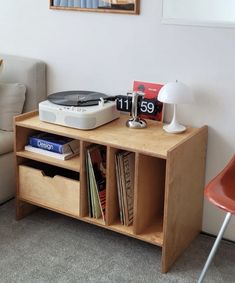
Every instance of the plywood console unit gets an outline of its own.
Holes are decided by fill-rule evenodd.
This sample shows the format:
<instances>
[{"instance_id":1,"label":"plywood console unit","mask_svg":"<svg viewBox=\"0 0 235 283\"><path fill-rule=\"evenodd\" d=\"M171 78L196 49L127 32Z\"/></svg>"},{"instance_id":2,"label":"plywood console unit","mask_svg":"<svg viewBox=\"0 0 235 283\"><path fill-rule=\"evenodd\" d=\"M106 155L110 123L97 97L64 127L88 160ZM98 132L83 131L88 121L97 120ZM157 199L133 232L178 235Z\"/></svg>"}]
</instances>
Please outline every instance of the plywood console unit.
<instances>
[{"instance_id":1,"label":"plywood console unit","mask_svg":"<svg viewBox=\"0 0 235 283\"><path fill-rule=\"evenodd\" d=\"M38 112L30 112L15 118L15 149L17 168L16 213L17 219L21 219L39 206L85 221L158 246L162 248L162 272L167 272L173 263L197 235L201 231L205 164L207 137L207 127L197 128L188 128L184 134L169 134L163 131L161 122L149 121L147 129L130 129L125 126L127 117L125 116L99 128L89 131L83 131L51 124L39 121ZM89 218L88 213L87 179L85 162L86 154L86 148L92 143L106 146L107 152L107 180L106 203L106 220ZM121 224L119 216L119 210L115 168L115 153L121 149L127 150L135 153L134 207L134 224L128 227ZM74 138L79 140L81 149L80 156L64 161L59 160L29 152L24 151L24 147L27 143L28 136L36 131L43 131ZM46 164L55 170L63 168L68 170L68 176L49 176L42 170ZM79 177L68 177L71 174L79 173Z\"/></svg>"}]
</instances>

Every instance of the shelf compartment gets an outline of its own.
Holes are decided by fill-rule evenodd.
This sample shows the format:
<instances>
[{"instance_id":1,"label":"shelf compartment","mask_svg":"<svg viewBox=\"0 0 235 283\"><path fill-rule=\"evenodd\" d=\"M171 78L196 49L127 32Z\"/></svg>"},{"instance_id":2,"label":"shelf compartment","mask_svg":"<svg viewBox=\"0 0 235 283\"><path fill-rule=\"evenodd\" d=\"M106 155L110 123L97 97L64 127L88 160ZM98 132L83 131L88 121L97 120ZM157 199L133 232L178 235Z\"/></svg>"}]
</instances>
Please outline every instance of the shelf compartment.
<instances>
[{"instance_id":1,"label":"shelf compartment","mask_svg":"<svg viewBox=\"0 0 235 283\"><path fill-rule=\"evenodd\" d=\"M59 175L56 175L52 177L46 176L42 170L34 168L28 165L19 165L18 173L19 177L19 199L44 207L51 209L55 211L60 212L77 217L79 216L79 209L80 187L80 182L77 180Z\"/></svg>"},{"instance_id":2,"label":"shelf compartment","mask_svg":"<svg viewBox=\"0 0 235 283\"><path fill-rule=\"evenodd\" d=\"M163 222L160 220L159 220L149 226L145 228L143 233L137 235L138 238L149 243L162 247L163 245Z\"/></svg>"},{"instance_id":3,"label":"shelf compartment","mask_svg":"<svg viewBox=\"0 0 235 283\"><path fill-rule=\"evenodd\" d=\"M162 233L163 228L162 227L163 218L164 200L165 183L166 161L162 159L141 154L136 154L136 161L135 197L134 208L134 230L135 234L140 235L145 235L146 237L155 238L158 243L159 232ZM162 238L162 234L161 234L160 239Z\"/></svg>"},{"instance_id":4,"label":"shelf compartment","mask_svg":"<svg viewBox=\"0 0 235 283\"><path fill-rule=\"evenodd\" d=\"M125 226L119 222L118 221L108 226L104 227L110 230L117 232L124 235L150 243L154 245L162 247L163 245L163 238L162 223L159 222L159 223L151 225L147 228L146 229L144 233L137 235L134 233L133 229L133 225L129 226Z\"/></svg>"},{"instance_id":5,"label":"shelf compartment","mask_svg":"<svg viewBox=\"0 0 235 283\"><path fill-rule=\"evenodd\" d=\"M21 150L16 152L16 156L25 158L37 161L42 162L53 165L59 167L63 168L77 172L80 172L80 157L79 155L75 156L70 159L66 160L62 160L54 158L47 156L41 155L37 153L30 152L25 150Z\"/></svg>"},{"instance_id":6,"label":"shelf compartment","mask_svg":"<svg viewBox=\"0 0 235 283\"><path fill-rule=\"evenodd\" d=\"M108 187L107 194L107 219L106 223L113 231L113 227L114 228L125 234L133 234L133 224L130 224L130 226L124 225L121 223L120 216L120 208L118 192L117 178L116 165L116 156L120 151L121 153L120 149L115 148L111 147L108 147L107 152L107 169L108 167L107 176L107 189ZM129 152L132 153L134 152ZM134 155L135 157L135 152ZM134 178L133 181L134 183Z\"/></svg>"},{"instance_id":7,"label":"shelf compartment","mask_svg":"<svg viewBox=\"0 0 235 283\"><path fill-rule=\"evenodd\" d=\"M82 216L85 217L89 215L90 218L96 220L96 218L90 217L93 213L94 216L94 207L97 207L97 200L98 202L98 208L100 205L100 196L103 200L105 195L105 209L105 218L106 216L106 209L107 203L106 199L107 191L106 172L107 149L105 146L94 143L85 142L81 141L81 159L82 164L81 171L81 180L83 180L82 185ZM89 179L90 175L88 171L87 154L89 150L93 167L95 179L92 181L92 185L90 184ZM99 193L99 190L101 187L101 197L98 192L98 200L97 197L97 189ZM97 183L97 187L96 189L93 182ZM105 156L106 160L103 160ZM104 180L105 182L105 188L104 185Z\"/></svg>"},{"instance_id":8,"label":"shelf compartment","mask_svg":"<svg viewBox=\"0 0 235 283\"><path fill-rule=\"evenodd\" d=\"M21 127L16 125L15 138L16 142L15 147L16 156L25 158L37 161L42 162L56 166L77 172L80 172L80 157L81 156L77 155L67 160L63 160L44 155L42 155L38 153L31 152L24 150L25 147L28 143L29 136L31 136L39 132L42 132L42 130L34 130L29 128Z\"/></svg>"},{"instance_id":9,"label":"shelf compartment","mask_svg":"<svg viewBox=\"0 0 235 283\"><path fill-rule=\"evenodd\" d=\"M107 149L107 168L109 169L107 172L107 188L108 188L106 197L107 203L107 210L106 221L107 225L110 225L116 222L120 221L119 203L118 199L117 186L116 172L115 163L115 156L116 154L119 150L115 148L109 147Z\"/></svg>"}]
</instances>

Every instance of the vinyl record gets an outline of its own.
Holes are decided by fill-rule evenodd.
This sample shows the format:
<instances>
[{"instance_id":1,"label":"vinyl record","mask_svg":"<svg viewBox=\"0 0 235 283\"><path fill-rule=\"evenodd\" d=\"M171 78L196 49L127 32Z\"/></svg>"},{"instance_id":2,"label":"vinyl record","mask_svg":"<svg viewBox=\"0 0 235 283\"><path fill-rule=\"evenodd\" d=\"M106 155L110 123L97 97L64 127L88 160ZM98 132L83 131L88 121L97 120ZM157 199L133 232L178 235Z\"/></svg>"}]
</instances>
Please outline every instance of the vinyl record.
<instances>
[{"instance_id":1,"label":"vinyl record","mask_svg":"<svg viewBox=\"0 0 235 283\"><path fill-rule=\"evenodd\" d=\"M107 95L102 93L90 91L62 91L64 92L60 92L52 94L48 96L48 100L53 103L60 105L67 106L80 106L78 107L93 106L98 105L100 97L104 98L108 97Z\"/></svg>"}]
</instances>

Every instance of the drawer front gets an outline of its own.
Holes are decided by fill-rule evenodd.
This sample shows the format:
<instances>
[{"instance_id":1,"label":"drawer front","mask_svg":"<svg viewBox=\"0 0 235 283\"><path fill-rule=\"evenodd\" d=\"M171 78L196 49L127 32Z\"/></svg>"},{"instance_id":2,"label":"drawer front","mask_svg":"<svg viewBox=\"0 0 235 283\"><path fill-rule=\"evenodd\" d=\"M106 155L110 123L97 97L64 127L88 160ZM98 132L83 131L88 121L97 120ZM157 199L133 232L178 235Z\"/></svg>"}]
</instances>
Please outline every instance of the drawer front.
<instances>
[{"instance_id":1,"label":"drawer front","mask_svg":"<svg viewBox=\"0 0 235 283\"><path fill-rule=\"evenodd\" d=\"M80 183L79 181L56 175L57 176L51 177L45 176L43 172L40 170L29 167L28 166L20 165L19 168L19 197L26 200L30 201L36 204L41 205L50 209L58 211L67 214L71 214L75 216L79 216L79 201Z\"/></svg>"}]
</instances>

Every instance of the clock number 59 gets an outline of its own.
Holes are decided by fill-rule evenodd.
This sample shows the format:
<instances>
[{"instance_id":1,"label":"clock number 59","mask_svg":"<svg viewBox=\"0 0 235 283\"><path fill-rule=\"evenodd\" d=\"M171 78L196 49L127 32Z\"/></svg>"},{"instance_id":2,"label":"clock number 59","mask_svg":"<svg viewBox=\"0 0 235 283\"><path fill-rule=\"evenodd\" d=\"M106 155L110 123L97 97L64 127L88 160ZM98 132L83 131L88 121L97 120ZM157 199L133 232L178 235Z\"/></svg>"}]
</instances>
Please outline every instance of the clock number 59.
<instances>
[{"instance_id":1,"label":"clock number 59","mask_svg":"<svg viewBox=\"0 0 235 283\"><path fill-rule=\"evenodd\" d=\"M147 113L145 114L149 113L147 114L153 114L155 109L154 103L150 101L145 101L144 99L141 103L141 113Z\"/></svg>"}]
</instances>

